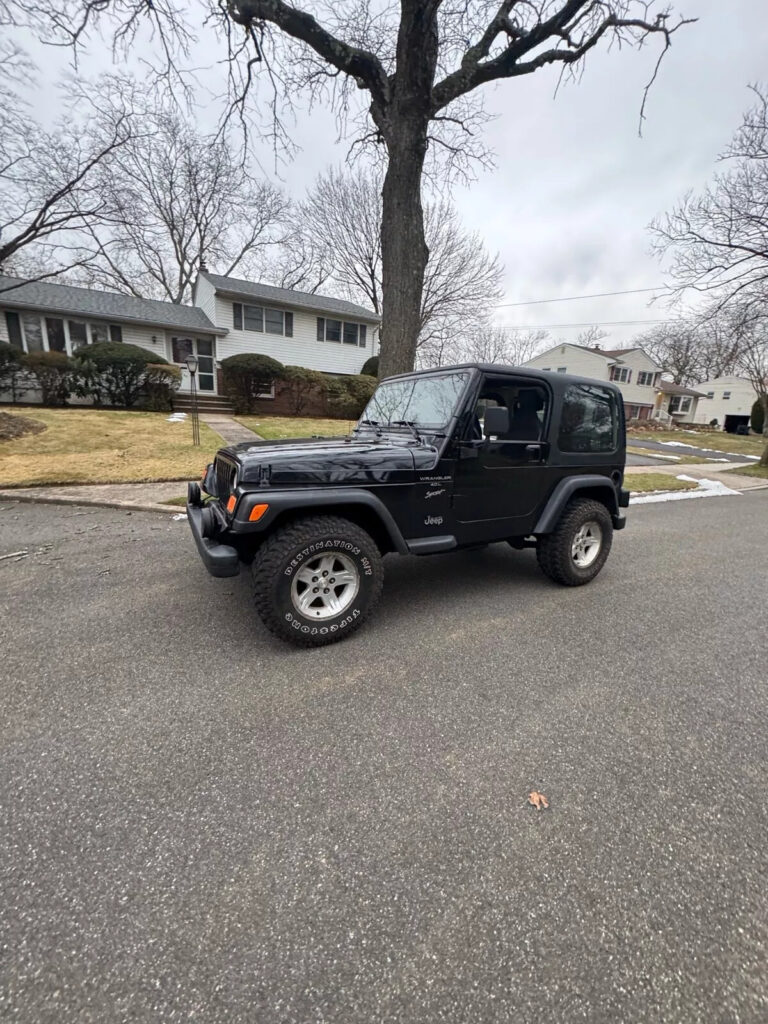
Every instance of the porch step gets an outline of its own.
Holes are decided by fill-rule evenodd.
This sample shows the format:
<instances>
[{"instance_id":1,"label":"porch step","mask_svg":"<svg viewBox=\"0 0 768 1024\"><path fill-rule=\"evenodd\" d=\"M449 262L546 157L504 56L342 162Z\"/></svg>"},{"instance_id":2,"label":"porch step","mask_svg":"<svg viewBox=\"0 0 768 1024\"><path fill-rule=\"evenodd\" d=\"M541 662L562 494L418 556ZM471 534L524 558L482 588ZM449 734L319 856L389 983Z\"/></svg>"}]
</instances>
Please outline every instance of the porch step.
<instances>
[{"instance_id":1,"label":"porch step","mask_svg":"<svg viewBox=\"0 0 768 1024\"><path fill-rule=\"evenodd\" d=\"M232 415L234 411L232 403L224 397L216 396L203 396L197 395L197 408L200 413L204 413L214 412ZM173 397L173 411L188 412L192 411L192 400L190 395L177 393Z\"/></svg>"}]
</instances>

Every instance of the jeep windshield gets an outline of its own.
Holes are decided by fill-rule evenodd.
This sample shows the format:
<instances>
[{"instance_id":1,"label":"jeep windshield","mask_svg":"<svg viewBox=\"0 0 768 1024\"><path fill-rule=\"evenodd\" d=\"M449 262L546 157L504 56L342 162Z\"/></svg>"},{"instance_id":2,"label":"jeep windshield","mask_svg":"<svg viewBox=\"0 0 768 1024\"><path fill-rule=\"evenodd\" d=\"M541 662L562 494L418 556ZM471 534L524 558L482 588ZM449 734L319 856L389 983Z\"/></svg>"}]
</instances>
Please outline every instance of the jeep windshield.
<instances>
[{"instance_id":1,"label":"jeep windshield","mask_svg":"<svg viewBox=\"0 0 768 1024\"><path fill-rule=\"evenodd\" d=\"M402 428L433 433L442 431L455 413L469 376L466 372L439 375L417 376L384 382L380 384L360 417L358 428Z\"/></svg>"}]
</instances>

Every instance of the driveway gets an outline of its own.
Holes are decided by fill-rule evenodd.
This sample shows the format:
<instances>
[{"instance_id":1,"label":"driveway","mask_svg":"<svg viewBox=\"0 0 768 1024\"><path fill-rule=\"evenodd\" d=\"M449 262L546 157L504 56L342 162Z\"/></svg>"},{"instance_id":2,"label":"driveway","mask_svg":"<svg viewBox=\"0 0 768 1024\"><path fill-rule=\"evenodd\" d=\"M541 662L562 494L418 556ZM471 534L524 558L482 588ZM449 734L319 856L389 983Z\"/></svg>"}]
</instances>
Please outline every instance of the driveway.
<instances>
[{"instance_id":1,"label":"driveway","mask_svg":"<svg viewBox=\"0 0 768 1024\"><path fill-rule=\"evenodd\" d=\"M370 1024L374 1022L754 1022L768 1020L768 804L765 617L759 582L768 576L768 491L748 495L637 507L599 579L583 590L558 589L538 574L533 554L501 547L428 559L387 559L386 591L377 617L350 641L312 653L288 648L269 638L251 613L246 579L214 581L200 566L185 524L152 514L50 506L0 505L0 554L26 550L27 556L0 561L2 746L0 765L0 1019L27 1024L160 1021ZM548 795L551 809L540 814L525 804L532 788Z\"/></svg>"}]
</instances>

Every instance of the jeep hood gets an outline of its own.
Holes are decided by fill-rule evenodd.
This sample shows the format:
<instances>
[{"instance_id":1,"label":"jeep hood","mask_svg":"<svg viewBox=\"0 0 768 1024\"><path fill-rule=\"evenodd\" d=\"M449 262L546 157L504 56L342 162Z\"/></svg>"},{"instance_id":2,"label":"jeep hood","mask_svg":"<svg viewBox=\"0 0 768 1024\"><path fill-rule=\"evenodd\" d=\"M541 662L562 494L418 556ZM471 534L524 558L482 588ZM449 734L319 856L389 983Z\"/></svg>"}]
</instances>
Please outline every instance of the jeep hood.
<instances>
[{"instance_id":1,"label":"jeep hood","mask_svg":"<svg viewBox=\"0 0 768 1024\"><path fill-rule=\"evenodd\" d=\"M412 480L414 471L429 469L436 465L438 455L436 447L412 437L395 434L375 435L371 433L362 437L301 439L277 441L245 442L222 449L223 455L240 463L239 482L245 484L267 484L271 486L290 486L328 484L344 485L407 482Z\"/></svg>"}]
</instances>

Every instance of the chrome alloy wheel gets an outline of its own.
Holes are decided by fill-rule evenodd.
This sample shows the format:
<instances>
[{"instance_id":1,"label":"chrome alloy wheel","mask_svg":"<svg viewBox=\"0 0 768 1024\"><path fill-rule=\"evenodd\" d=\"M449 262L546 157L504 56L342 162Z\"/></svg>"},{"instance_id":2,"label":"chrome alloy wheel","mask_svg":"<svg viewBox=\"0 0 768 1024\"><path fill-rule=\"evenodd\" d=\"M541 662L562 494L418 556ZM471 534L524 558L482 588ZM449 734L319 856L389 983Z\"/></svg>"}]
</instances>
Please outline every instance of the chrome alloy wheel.
<instances>
[{"instance_id":1,"label":"chrome alloy wheel","mask_svg":"<svg viewBox=\"0 0 768 1024\"><path fill-rule=\"evenodd\" d=\"M309 559L296 573L291 584L291 599L294 609L306 618L320 620L332 618L344 612L357 596L360 584L360 576L355 562L347 556L338 552L327 552Z\"/></svg>"},{"instance_id":2,"label":"chrome alloy wheel","mask_svg":"<svg viewBox=\"0 0 768 1024\"><path fill-rule=\"evenodd\" d=\"M597 558L602 548L603 532L601 526L595 521L589 521L581 526L577 531L573 539L571 551L574 564L579 568L584 569L592 565Z\"/></svg>"}]
</instances>

